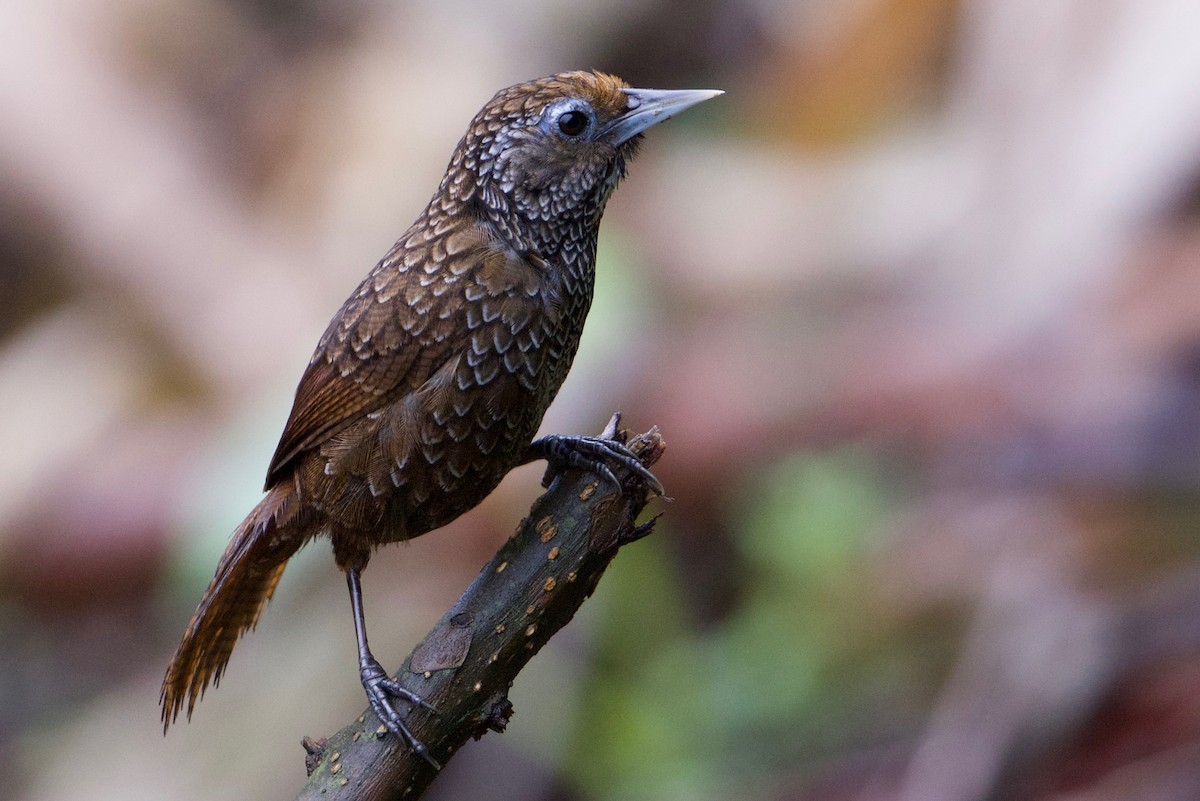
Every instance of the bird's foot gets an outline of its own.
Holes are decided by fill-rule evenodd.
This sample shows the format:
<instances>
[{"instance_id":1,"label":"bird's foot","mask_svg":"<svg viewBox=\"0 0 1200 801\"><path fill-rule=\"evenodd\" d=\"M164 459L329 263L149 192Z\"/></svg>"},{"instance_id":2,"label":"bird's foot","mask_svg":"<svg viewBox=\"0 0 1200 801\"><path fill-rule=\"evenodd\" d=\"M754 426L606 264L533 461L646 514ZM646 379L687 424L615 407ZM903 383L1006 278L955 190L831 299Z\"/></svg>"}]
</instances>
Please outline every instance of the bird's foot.
<instances>
[{"instance_id":1,"label":"bird's foot","mask_svg":"<svg viewBox=\"0 0 1200 801\"><path fill-rule=\"evenodd\" d=\"M411 733L404 722L404 718L394 706L394 699L401 699L413 705L424 707L437 715L437 710L418 695L399 684L396 680L389 678L383 668L377 661L371 660L360 665L360 677L369 702L372 709L387 729L391 733L409 746L415 754L423 759L436 769L440 770L441 766L431 755L426 746Z\"/></svg>"},{"instance_id":2,"label":"bird's foot","mask_svg":"<svg viewBox=\"0 0 1200 801\"><path fill-rule=\"evenodd\" d=\"M597 437L583 436L548 435L531 443L529 450L534 458L543 458L549 462L550 469L558 471L572 468L586 470L620 488L622 484L611 468L610 462L624 467L647 485L652 491L661 496L665 493L662 484L625 444L615 440Z\"/></svg>"}]
</instances>

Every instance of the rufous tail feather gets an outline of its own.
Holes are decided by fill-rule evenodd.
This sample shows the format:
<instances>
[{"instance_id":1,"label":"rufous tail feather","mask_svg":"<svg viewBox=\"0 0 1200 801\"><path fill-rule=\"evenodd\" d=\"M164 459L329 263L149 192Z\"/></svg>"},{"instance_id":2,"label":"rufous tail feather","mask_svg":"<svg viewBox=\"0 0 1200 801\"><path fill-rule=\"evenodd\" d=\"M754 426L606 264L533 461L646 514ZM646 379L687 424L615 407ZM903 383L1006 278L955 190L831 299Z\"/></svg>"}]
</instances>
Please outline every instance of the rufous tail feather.
<instances>
[{"instance_id":1,"label":"rufous tail feather","mask_svg":"<svg viewBox=\"0 0 1200 801\"><path fill-rule=\"evenodd\" d=\"M240 635L254 626L282 576L287 561L308 538L295 517L294 492L288 483L273 488L238 527L221 559L214 577L204 594L169 665L161 687L160 701L165 732L185 706L188 718L210 682L217 686Z\"/></svg>"}]
</instances>

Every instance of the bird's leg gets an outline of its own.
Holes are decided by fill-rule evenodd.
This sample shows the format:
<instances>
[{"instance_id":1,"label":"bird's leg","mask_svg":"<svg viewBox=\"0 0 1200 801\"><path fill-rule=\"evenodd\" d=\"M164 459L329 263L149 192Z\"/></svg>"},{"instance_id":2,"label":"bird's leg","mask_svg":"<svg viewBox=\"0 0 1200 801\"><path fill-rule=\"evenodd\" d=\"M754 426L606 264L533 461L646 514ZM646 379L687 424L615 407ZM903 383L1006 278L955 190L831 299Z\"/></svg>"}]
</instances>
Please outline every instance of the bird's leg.
<instances>
[{"instance_id":1,"label":"bird's leg","mask_svg":"<svg viewBox=\"0 0 1200 801\"><path fill-rule=\"evenodd\" d=\"M397 737L408 744L412 750L435 768L440 770L441 765L432 758L424 744L415 738L405 725L403 718L393 705L392 698L401 698L413 704L422 706L436 713L436 709L414 693L390 678L368 647L363 610L360 576L360 567L351 567L346 571L353 612L359 659L360 678L371 707L382 723Z\"/></svg>"},{"instance_id":2,"label":"bird's leg","mask_svg":"<svg viewBox=\"0 0 1200 801\"><path fill-rule=\"evenodd\" d=\"M660 481L640 461L626 445L615 440L597 437L581 436L548 435L530 443L523 456L522 464L539 459L545 459L553 470L576 468L590 472L620 488L621 483L609 465L614 463L627 469L643 481L658 495L663 495L664 490Z\"/></svg>"}]
</instances>

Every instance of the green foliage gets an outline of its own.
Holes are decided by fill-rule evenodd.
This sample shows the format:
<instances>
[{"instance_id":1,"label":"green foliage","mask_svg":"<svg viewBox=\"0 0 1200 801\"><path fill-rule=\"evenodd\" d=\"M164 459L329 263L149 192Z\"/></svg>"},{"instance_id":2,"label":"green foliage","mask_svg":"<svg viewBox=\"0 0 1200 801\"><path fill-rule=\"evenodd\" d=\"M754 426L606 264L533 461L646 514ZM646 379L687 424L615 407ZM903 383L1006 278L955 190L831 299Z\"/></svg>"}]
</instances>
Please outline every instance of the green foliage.
<instances>
[{"instance_id":1,"label":"green foliage","mask_svg":"<svg viewBox=\"0 0 1200 801\"><path fill-rule=\"evenodd\" d=\"M766 769L818 756L837 741L847 707L870 695L880 678L878 661L870 655L874 634L864 612L862 559L872 545L872 532L892 493L869 453L853 448L824 455L797 454L773 465L749 481L732 528L740 560L730 567L740 578L740 602L723 621L707 631L697 631L689 619L678 566L671 559L672 540L666 528L618 559L605 580L598 638L603 660L585 693L583 721L568 766L578 784L599 798L716 799L754 782Z\"/></svg>"}]
</instances>

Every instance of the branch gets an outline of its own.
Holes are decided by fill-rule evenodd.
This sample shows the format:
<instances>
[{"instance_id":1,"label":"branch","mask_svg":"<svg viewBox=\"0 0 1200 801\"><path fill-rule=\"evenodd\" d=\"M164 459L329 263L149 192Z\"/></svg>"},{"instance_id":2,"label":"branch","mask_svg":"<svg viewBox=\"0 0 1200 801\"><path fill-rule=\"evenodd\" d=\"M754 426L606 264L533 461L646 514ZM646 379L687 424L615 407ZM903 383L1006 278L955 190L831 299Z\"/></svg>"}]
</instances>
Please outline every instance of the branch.
<instances>
[{"instance_id":1,"label":"branch","mask_svg":"<svg viewBox=\"0 0 1200 801\"><path fill-rule=\"evenodd\" d=\"M416 707L407 718L412 733L427 745L433 758L444 765L471 736L477 739L490 730L503 731L514 710L506 695L517 674L537 651L570 620L594 588L619 548L648 534L654 521L638 526L634 522L648 500L648 490L640 483L628 483L620 490L574 469L556 478L511 539L496 554L461 597L411 653L395 677L434 706L438 715ZM438 771L396 740L369 710L327 740L304 739L309 780L296 799L321 799L325 801L412 801L422 795ZM628 443L646 466L655 464L665 447L656 427ZM616 433L620 415L615 415L602 436L624 441L627 432Z\"/></svg>"}]
</instances>

